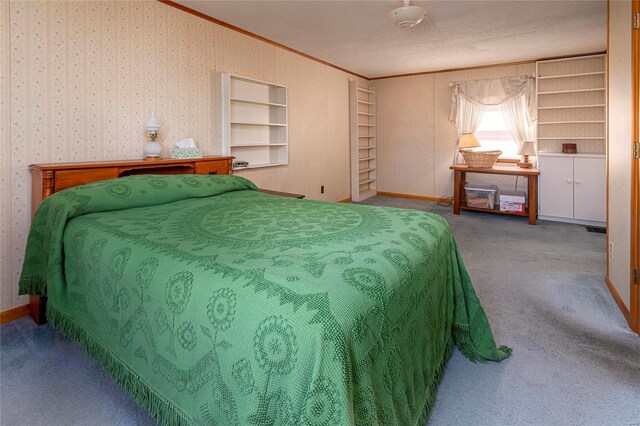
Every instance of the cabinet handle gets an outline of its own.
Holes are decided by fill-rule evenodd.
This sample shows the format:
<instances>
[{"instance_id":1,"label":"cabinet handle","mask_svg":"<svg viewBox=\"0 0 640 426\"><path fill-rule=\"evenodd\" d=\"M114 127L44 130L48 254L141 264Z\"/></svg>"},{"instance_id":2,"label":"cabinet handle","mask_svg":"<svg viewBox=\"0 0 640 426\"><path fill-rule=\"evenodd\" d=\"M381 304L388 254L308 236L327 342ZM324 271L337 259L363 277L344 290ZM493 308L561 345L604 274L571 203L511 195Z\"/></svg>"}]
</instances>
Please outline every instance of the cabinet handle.
<instances>
[{"instance_id":1,"label":"cabinet handle","mask_svg":"<svg viewBox=\"0 0 640 426\"><path fill-rule=\"evenodd\" d=\"M572 183L573 183L572 179L567 179L567 183L571 184Z\"/></svg>"},{"instance_id":2,"label":"cabinet handle","mask_svg":"<svg viewBox=\"0 0 640 426\"><path fill-rule=\"evenodd\" d=\"M580 180L576 180L575 183L577 184L581 184L581 181Z\"/></svg>"}]
</instances>

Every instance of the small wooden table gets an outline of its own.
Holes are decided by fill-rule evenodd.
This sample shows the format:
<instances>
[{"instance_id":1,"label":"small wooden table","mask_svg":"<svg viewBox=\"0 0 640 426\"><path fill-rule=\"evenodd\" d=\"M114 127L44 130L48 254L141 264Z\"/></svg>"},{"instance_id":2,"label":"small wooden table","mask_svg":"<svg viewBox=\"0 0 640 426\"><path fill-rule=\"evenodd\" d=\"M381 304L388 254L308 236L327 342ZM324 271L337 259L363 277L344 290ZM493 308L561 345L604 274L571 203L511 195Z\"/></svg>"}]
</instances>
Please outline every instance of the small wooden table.
<instances>
[{"instance_id":1,"label":"small wooden table","mask_svg":"<svg viewBox=\"0 0 640 426\"><path fill-rule=\"evenodd\" d=\"M497 164L488 169L476 168L471 168L465 164L455 164L449 168L454 171L454 214L460 214L460 209L491 212L495 213L522 216L528 216L530 225L535 225L537 216L537 181L540 171L535 168L521 168L516 166ZM524 213L514 212L500 211L499 200L496 200L494 209L486 209L467 206L465 199L465 193L466 173L475 173L520 176L527 177L528 181L528 208L526 208Z\"/></svg>"}]
</instances>

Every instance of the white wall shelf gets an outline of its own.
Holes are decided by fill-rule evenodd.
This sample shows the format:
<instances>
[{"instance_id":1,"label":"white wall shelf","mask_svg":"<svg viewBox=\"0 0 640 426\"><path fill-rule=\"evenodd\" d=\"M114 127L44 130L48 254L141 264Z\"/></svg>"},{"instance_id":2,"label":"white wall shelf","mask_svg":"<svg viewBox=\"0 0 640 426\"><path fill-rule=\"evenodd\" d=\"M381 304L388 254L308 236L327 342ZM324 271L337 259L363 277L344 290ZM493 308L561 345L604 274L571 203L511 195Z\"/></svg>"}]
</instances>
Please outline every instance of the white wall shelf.
<instances>
[{"instance_id":1,"label":"white wall shelf","mask_svg":"<svg viewBox=\"0 0 640 426\"><path fill-rule=\"evenodd\" d=\"M586 108L590 108L605 107L605 104L587 104L585 105L566 105L554 106L538 107L538 110L544 110L563 109Z\"/></svg>"},{"instance_id":2,"label":"white wall shelf","mask_svg":"<svg viewBox=\"0 0 640 426\"><path fill-rule=\"evenodd\" d=\"M251 104L265 105L279 107L285 107L286 109L286 105L284 104L270 102L248 99L237 98L231 97L230 100L232 102L253 103Z\"/></svg>"},{"instance_id":3,"label":"white wall shelf","mask_svg":"<svg viewBox=\"0 0 640 426\"><path fill-rule=\"evenodd\" d=\"M543 219L585 224L601 225L606 221L605 182L606 123L606 55L601 54L587 56L536 62L538 114L537 131L539 174L539 217ZM562 143L576 144L577 154L562 154Z\"/></svg>"},{"instance_id":4,"label":"white wall shelf","mask_svg":"<svg viewBox=\"0 0 640 426\"><path fill-rule=\"evenodd\" d=\"M556 121L538 122L538 125L544 125L563 124L571 124L592 123L605 123L605 121L603 120L581 120L579 121Z\"/></svg>"},{"instance_id":5,"label":"white wall shelf","mask_svg":"<svg viewBox=\"0 0 640 426\"><path fill-rule=\"evenodd\" d=\"M350 107L350 128L351 148L350 152L351 162L351 200L361 201L377 194L376 163L376 98L375 87L359 87L357 81L350 81L349 85Z\"/></svg>"},{"instance_id":6,"label":"white wall shelf","mask_svg":"<svg viewBox=\"0 0 640 426\"><path fill-rule=\"evenodd\" d=\"M538 137L538 140L605 140L605 137L598 137L584 136L586 137L578 136L562 136L560 137Z\"/></svg>"},{"instance_id":7,"label":"white wall shelf","mask_svg":"<svg viewBox=\"0 0 640 426\"><path fill-rule=\"evenodd\" d=\"M538 78L539 80L550 79L570 78L573 77L582 77L596 75L603 75L606 73L603 71L598 71L594 72L576 73L572 74L556 75L543 76L539 76Z\"/></svg>"},{"instance_id":8,"label":"white wall shelf","mask_svg":"<svg viewBox=\"0 0 640 426\"><path fill-rule=\"evenodd\" d=\"M222 113L222 140L223 154L236 157L234 161L248 161L248 167L234 167L234 170L279 166L288 164L288 139L287 88L282 85L244 77L227 73L220 73L220 78L222 101L221 107Z\"/></svg>"},{"instance_id":9,"label":"white wall shelf","mask_svg":"<svg viewBox=\"0 0 640 426\"><path fill-rule=\"evenodd\" d=\"M579 57L536 62L538 115L537 132L538 150L542 152L562 152L562 142L575 143L579 152L605 153L606 147L606 55L600 54Z\"/></svg>"},{"instance_id":10,"label":"white wall shelf","mask_svg":"<svg viewBox=\"0 0 640 426\"><path fill-rule=\"evenodd\" d=\"M538 95L547 95L560 94L573 93L592 92L605 91L605 88L591 88L589 89L582 89L564 90L550 91L542 92L538 92Z\"/></svg>"},{"instance_id":11,"label":"white wall shelf","mask_svg":"<svg viewBox=\"0 0 640 426\"><path fill-rule=\"evenodd\" d=\"M286 144L284 143L271 143L265 142L267 143L251 143L235 144L231 144L232 149L233 148L252 147L263 146L286 146Z\"/></svg>"}]
</instances>

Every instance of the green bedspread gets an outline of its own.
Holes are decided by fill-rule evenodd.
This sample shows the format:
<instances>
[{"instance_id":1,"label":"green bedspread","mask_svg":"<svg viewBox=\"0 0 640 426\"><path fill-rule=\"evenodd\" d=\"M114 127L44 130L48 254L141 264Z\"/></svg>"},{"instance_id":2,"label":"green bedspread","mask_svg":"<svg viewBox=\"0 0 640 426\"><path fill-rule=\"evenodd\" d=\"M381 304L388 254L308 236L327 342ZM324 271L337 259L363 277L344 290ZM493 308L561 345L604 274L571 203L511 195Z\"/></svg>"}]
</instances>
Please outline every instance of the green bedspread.
<instances>
[{"instance_id":1,"label":"green bedspread","mask_svg":"<svg viewBox=\"0 0 640 426\"><path fill-rule=\"evenodd\" d=\"M446 221L438 215L416 211L291 199L259 193L250 181L237 176L151 175L122 178L69 188L45 199L32 224L20 286L20 294L33 293L48 295L47 316L52 325L76 340L141 404L163 424L272 425L420 425L426 420L453 342L473 361L503 360L511 350L496 347L487 319L477 298Z\"/></svg>"}]
</instances>

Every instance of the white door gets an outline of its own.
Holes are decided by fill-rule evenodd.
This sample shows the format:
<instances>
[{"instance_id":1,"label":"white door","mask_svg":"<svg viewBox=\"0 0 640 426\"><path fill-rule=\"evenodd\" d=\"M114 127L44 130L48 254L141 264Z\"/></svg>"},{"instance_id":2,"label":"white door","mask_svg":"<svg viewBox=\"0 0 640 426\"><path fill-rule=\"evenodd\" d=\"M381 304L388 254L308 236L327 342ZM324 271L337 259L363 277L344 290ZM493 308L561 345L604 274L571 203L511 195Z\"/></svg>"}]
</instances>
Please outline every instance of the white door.
<instances>
[{"instance_id":1,"label":"white door","mask_svg":"<svg viewBox=\"0 0 640 426\"><path fill-rule=\"evenodd\" d=\"M569 157L539 156L539 163L540 174L539 179L539 215L544 216L564 218L573 218L573 194L573 158Z\"/></svg>"},{"instance_id":2,"label":"white door","mask_svg":"<svg viewBox=\"0 0 640 426\"><path fill-rule=\"evenodd\" d=\"M575 158L574 163L574 219L604 222L606 221L606 167L604 158Z\"/></svg>"}]
</instances>

